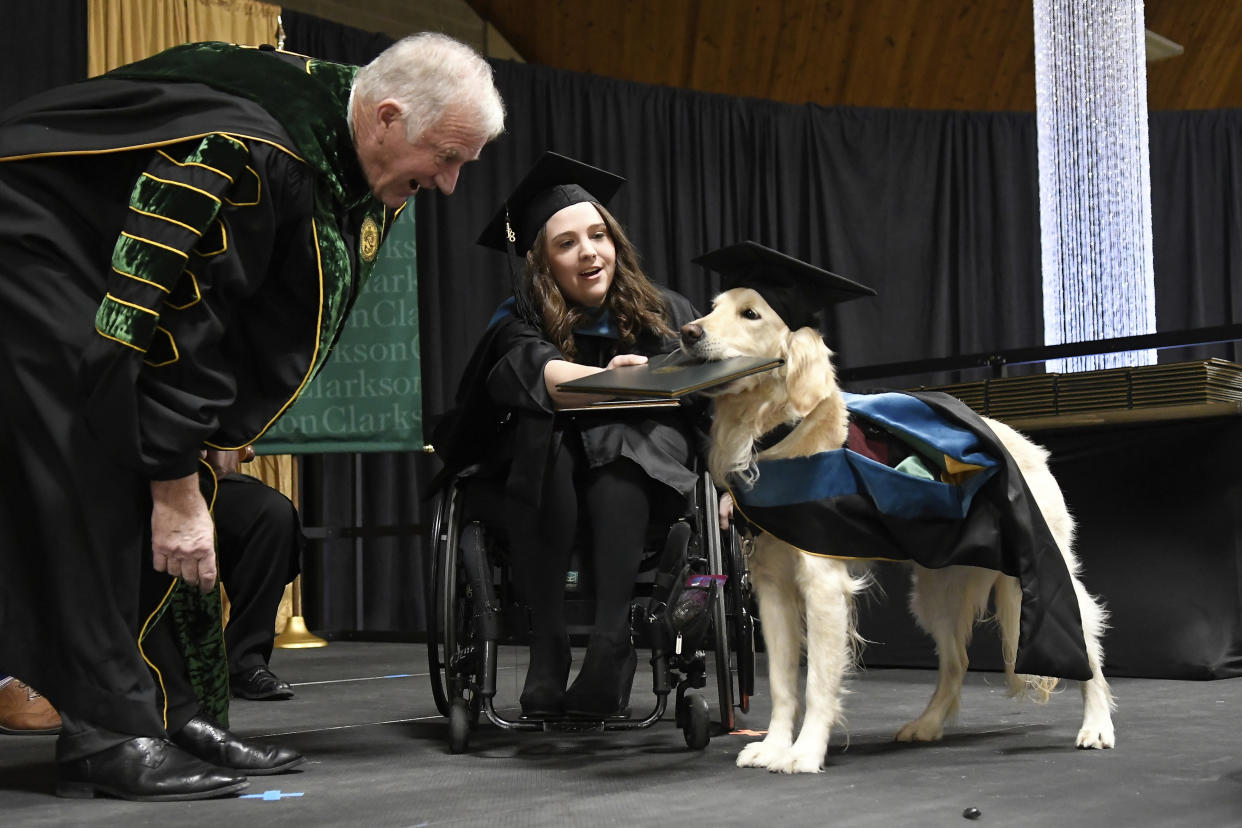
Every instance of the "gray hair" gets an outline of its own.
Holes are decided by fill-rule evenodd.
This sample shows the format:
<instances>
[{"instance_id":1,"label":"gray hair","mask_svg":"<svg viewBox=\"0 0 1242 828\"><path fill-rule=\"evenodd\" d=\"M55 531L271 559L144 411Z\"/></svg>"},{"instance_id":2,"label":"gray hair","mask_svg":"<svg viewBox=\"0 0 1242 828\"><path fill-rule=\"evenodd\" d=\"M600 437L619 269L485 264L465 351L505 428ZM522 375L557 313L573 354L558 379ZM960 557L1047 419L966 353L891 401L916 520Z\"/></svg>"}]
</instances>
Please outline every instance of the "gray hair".
<instances>
[{"instance_id":1,"label":"gray hair","mask_svg":"<svg viewBox=\"0 0 1242 828\"><path fill-rule=\"evenodd\" d=\"M492 69L485 59L468 45L440 33L424 32L406 37L391 46L357 72L351 91L350 120L352 125L353 102L356 98L372 105L389 98L400 104L405 122L407 140L412 143L438 123L447 110L454 109L470 118L489 141L500 135L504 127L504 105L494 85Z\"/></svg>"}]
</instances>

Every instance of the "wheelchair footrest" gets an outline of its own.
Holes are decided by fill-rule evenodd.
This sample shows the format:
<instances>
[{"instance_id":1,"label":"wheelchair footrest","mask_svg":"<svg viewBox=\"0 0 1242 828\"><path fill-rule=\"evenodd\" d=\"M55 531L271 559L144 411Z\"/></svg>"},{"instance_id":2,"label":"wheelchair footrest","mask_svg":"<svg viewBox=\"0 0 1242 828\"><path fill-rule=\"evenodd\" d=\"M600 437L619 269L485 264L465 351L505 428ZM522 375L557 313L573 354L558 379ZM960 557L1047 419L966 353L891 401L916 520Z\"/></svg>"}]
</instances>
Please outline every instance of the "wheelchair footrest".
<instances>
[{"instance_id":1,"label":"wheelchair footrest","mask_svg":"<svg viewBox=\"0 0 1242 828\"><path fill-rule=\"evenodd\" d=\"M547 732L575 733L604 732L606 722L597 720L584 720L559 719L543 721L543 729Z\"/></svg>"}]
</instances>

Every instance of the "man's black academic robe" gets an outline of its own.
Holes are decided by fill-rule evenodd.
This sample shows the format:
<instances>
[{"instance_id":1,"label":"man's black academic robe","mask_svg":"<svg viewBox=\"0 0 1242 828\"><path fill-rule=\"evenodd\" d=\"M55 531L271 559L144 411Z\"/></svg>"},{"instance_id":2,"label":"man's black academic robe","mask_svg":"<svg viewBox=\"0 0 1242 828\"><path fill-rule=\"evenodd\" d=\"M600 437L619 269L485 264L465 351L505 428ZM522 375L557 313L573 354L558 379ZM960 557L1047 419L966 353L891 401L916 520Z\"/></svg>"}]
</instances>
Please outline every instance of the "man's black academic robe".
<instances>
[{"instance_id":1,"label":"man's black academic robe","mask_svg":"<svg viewBox=\"0 0 1242 828\"><path fill-rule=\"evenodd\" d=\"M0 514L0 669L28 680L66 713L122 733L160 736L164 728L156 688L135 640L152 608L138 606L139 574L151 566L149 482L194 474L203 445L231 448L252 442L289 406L327 356L392 217L372 195L359 166L345 117L353 68L220 44L194 44L30 100L0 115L0 465L6 478ZM219 699L222 664L192 665L217 678L211 692Z\"/></svg>"}]
</instances>

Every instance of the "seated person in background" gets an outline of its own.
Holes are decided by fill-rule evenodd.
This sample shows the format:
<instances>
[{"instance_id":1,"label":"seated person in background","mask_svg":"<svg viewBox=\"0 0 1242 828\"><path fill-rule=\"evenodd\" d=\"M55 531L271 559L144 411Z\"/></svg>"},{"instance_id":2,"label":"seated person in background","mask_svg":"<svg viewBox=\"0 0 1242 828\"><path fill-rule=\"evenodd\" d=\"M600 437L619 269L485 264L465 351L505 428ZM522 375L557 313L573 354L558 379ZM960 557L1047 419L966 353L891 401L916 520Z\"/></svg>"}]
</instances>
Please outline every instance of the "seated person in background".
<instances>
[{"instance_id":1,"label":"seated person in background","mask_svg":"<svg viewBox=\"0 0 1242 828\"><path fill-rule=\"evenodd\" d=\"M11 734L52 734L59 733L61 724L60 716L50 702L31 686L14 677L0 675L0 733Z\"/></svg>"},{"instance_id":2,"label":"seated person in background","mask_svg":"<svg viewBox=\"0 0 1242 828\"><path fill-rule=\"evenodd\" d=\"M217 483L213 513L216 530L220 574L229 602L229 619L224 631L232 695L251 700L280 700L294 697L290 685L276 676L268 666L273 646L275 621L286 584L298 575L305 542L296 508L287 497L253 477L239 472L239 464L253 460L254 448L247 447L235 452L207 452ZM210 497L210 473L205 468L202 474L205 496Z\"/></svg>"},{"instance_id":3,"label":"seated person in background","mask_svg":"<svg viewBox=\"0 0 1242 828\"><path fill-rule=\"evenodd\" d=\"M514 575L531 612L530 664L520 701L525 716L625 716L637 660L629 634L628 611L650 517L681 513L698 480L691 467L698 447L690 408L562 412L603 398L557 391L557 384L613 367L646 363L647 357L676 350L678 329L699 315L684 297L652 284L640 269L635 250L604 205L624 181L608 172L546 152L501 208L480 239L481 244L526 257L525 271L515 277L514 297L501 307L472 358L458 392L458 409L443 421L433 440L450 473L478 463L504 477ZM571 547L580 523L587 526L597 605L595 623L579 675L566 692L571 657L563 604Z\"/></svg>"}]
</instances>

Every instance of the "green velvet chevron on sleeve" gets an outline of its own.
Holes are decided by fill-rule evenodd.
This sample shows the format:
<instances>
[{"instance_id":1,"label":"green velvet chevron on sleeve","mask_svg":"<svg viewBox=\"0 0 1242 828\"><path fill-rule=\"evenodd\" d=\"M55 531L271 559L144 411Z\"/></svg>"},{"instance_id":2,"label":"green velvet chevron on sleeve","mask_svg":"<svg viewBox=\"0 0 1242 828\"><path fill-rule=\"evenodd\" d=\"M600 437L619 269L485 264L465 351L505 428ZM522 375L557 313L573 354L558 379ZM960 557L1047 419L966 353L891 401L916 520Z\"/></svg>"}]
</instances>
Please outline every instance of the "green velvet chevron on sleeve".
<instances>
[{"instance_id":1,"label":"green velvet chevron on sleeve","mask_svg":"<svg viewBox=\"0 0 1242 828\"><path fill-rule=\"evenodd\" d=\"M176 293L186 267L190 251L223 228L214 228L221 205L231 191L250 189L250 177L246 175L249 150L240 140L221 134L211 134L177 157L167 149L158 149L131 192L127 220L113 248L107 294L96 315L96 330L104 337L145 353L154 335L164 303Z\"/></svg>"}]
</instances>

